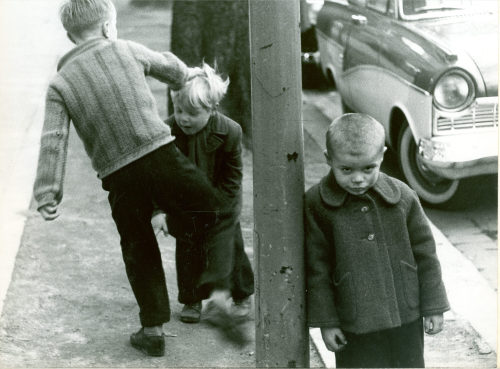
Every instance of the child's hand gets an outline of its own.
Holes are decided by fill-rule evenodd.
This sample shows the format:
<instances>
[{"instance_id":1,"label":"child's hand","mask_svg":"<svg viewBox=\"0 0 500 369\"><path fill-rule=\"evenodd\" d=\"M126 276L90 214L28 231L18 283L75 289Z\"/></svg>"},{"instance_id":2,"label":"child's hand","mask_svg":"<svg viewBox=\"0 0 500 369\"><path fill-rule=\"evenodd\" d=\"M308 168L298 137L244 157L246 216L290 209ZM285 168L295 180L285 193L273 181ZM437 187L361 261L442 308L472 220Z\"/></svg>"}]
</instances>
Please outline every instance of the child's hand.
<instances>
[{"instance_id":1,"label":"child's hand","mask_svg":"<svg viewBox=\"0 0 500 369\"><path fill-rule=\"evenodd\" d=\"M321 329L322 337L324 342L327 349L333 352L337 352L343 350L347 342L347 341L341 329L333 327L326 327Z\"/></svg>"},{"instance_id":2,"label":"child's hand","mask_svg":"<svg viewBox=\"0 0 500 369\"><path fill-rule=\"evenodd\" d=\"M426 333L430 335L433 335L438 333L442 331L443 327L444 320L443 318L443 314L435 314L437 315L433 315L424 317L424 328Z\"/></svg>"},{"instance_id":3,"label":"child's hand","mask_svg":"<svg viewBox=\"0 0 500 369\"><path fill-rule=\"evenodd\" d=\"M38 209L39 212L46 221L50 221L55 219L60 215L58 211L57 205L54 205L48 204L43 206Z\"/></svg>"},{"instance_id":4,"label":"child's hand","mask_svg":"<svg viewBox=\"0 0 500 369\"><path fill-rule=\"evenodd\" d=\"M161 232L163 232L164 236L168 236L168 229L166 221L166 214L164 213L158 213L152 217L151 222L155 235L156 237Z\"/></svg>"},{"instance_id":5,"label":"child's hand","mask_svg":"<svg viewBox=\"0 0 500 369\"><path fill-rule=\"evenodd\" d=\"M205 74L205 73L201 68L197 67L189 67L188 70L187 81L189 81L198 76L204 76Z\"/></svg>"}]
</instances>

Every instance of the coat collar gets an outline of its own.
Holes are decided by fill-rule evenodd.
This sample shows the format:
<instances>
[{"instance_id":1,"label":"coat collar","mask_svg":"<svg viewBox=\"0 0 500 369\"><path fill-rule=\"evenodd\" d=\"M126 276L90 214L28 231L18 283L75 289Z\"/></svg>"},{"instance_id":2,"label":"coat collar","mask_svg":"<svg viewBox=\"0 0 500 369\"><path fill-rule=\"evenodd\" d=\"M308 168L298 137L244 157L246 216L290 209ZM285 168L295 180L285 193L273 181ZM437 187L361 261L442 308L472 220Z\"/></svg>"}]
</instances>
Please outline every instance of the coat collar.
<instances>
[{"instance_id":1,"label":"coat collar","mask_svg":"<svg viewBox=\"0 0 500 369\"><path fill-rule=\"evenodd\" d=\"M76 46L63 56L60 60L57 67L57 72L66 64L76 57L80 55L88 50L93 48L98 45L105 44L111 41L103 37L95 38L84 42Z\"/></svg>"},{"instance_id":2,"label":"coat collar","mask_svg":"<svg viewBox=\"0 0 500 369\"><path fill-rule=\"evenodd\" d=\"M223 123L222 118L219 112L215 112L210 118L208 124L207 123L207 128L210 133L223 135L227 135L228 133L228 125Z\"/></svg>"},{"instance_id":3,"label":"coat collar","mask_svg":"<svg viewBox=\"0 0 500 369\"><path fill-rule=\"evenodd\" d=\"M207 129L206 142L205 140L206 146L206 151L211 152L217 150L223 143L225 139L220 136L226 136L228 133L228 129L227 125L222 123L222 120L218 112L216 112L210 117Z\"/></svg>"},{"instance_id":4,"label":"coat collar","mask_svg":"<svg viewBox=\"0 0 500 369\"><path fill-rule=\"evenodd\" d=\"M333 172L330 170L329 174L320 181L319 188L320 195L323 201L328 205L335 207L341 206L349 195L349 193L347 192L338 185L333 175ZM394 205L398 203L401 197L401 191L394 183L389 176L381 172L375 185L368 191L377 193L383 200L389 204Z\"/></svg>"},{"instance_id":5,"label":"coat collar","mask_svg":"<svg viewBox=\"0 0 500 369\"><path fill-rule=\"evenodd\" d=\"M223 144L225 140L220 136L227 136L229 131L227 124L224 124L223 120L220 113L216 112L212 115L211 115L207 124L203 129L195 135L199 137L204 141L204 145L206 152L210 152L214 151L218 148ZM171 126L172 130L172 135L179 137L180 136L186 136L182 131L175 121L175 117L172 115L166 122Z\"/></svg>"}]
</instances>

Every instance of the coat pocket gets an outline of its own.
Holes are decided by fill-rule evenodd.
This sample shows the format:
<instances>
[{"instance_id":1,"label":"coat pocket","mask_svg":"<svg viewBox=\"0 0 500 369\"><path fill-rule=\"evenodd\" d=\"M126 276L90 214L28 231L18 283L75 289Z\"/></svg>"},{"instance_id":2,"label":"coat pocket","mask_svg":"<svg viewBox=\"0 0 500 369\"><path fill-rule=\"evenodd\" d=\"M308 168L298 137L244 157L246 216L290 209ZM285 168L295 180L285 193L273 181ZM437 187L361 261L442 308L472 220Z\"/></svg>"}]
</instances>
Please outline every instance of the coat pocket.
<instances>
[{"instance_id":1,"label":"coat pocket","mask_svg":"<svg viewBox=\"0 0 500 369\"><path fill-rule=\"evenodd\" d=\"M341 321L350 322L354 321L356 317L357 313L356 304L356 296L353 284L352 277L350 272L347 272L342 275L335 274L333 280L335 295L335 299L336 309L338 314Z\"/></svg>"},{"instance_id":2,"label":"coat pocket","mask_svg":"<svg viewBox=\"0 0 500 369\"><path fill-rule=\"evenodd\" d=\"M402 279L403 279L405 299L409 308L414 309L419 306L419 287L418 274L417 267L410 264L404 261L400 261Z\"/></svg>"}]
</instances>

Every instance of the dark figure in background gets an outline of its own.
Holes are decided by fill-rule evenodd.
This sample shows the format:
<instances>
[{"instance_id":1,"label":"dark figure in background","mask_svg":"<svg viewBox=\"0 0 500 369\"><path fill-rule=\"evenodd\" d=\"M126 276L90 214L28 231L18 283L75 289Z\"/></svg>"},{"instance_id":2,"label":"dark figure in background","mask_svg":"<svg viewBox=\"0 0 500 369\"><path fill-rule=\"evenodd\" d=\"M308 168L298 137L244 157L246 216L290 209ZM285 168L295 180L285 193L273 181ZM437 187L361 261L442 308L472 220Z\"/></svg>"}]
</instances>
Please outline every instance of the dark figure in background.
<instances>
[{"instance_id":1,"label":"dark figure in background","mask_svg":"<svg viewBox=\"0 0 500 369\"><path fill-rule=\"evenodd\" d=\"M226 115L241 124L244 134L244 144L248 147L251 141L251 110L249 48L248 19L248 0L229 1L219 0L196 0L190 1L174 0L171 39L171 50L189 66L198 66L204 61L212 65L216 64L218 71L227 76L231 82L226 96L220 108ZM173 114L173 107L169 101L169 114Z\"/></svg>"}]
</instances>

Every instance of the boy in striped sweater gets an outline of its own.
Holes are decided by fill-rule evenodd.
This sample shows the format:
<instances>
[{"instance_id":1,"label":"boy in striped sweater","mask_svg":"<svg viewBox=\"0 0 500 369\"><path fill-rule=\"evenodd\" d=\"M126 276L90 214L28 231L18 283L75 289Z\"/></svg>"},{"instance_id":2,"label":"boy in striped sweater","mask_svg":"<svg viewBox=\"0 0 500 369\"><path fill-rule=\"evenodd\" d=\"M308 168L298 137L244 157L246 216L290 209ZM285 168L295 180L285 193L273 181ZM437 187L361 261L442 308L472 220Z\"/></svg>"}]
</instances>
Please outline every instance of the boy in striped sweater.
<instances>
[{"instance_id":1,"label":"boy in striped sweater","mask_svg":"<svg viewBox=\"0 0 500 369\"><path fill-rule=\"evenodd\" d=\"M38 210L45 220L52 220L58 217L58 207L63 195L63 180L66 162L69 126L72 122L108 195L114 221L120 235L122 252L128 278L140 309L139 315L142 328L129 337L133 346L149 355L164 356L165 345L162 325L170 319L169 301L159 248L150 222L153 202L168 214L191 212L196 215L196 222L207 236L202 247L210 251L209 256L220 259L218 253L224 254L228 245L218 244L215 234L221 200L206 178L175 146L170 129L158 115L154 99L146 81L148 75L168 84L173 91L179 89L196 73L170 52L157 53L137 43L117 39L116 10L110 0L66 0L60 9L60 18L69 38L76 46L59 61L57 74L50 83L48 88L37 175L34 187L34 196L38 204ZM214 292L227 294L228 276L224 272L227 268L218 262L209 264L200 280Z\"/></svg>"}]
</instances>

